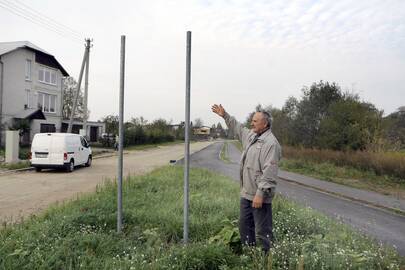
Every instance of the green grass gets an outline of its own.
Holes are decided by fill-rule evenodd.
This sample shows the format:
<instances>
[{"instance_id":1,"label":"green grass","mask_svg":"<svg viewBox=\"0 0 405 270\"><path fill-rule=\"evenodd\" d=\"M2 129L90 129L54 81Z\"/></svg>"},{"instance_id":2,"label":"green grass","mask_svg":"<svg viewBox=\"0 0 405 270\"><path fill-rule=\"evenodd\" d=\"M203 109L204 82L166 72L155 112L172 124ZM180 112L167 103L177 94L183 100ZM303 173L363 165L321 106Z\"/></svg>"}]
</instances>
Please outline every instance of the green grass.
<instances>
[{"instance_id":1,"label":"green grass","mask_svg":"<svg viewBox=\"0 0 405 270\"><path fill-rule=\"evenodd\" d=\"M145 150L160 147L158 146L163 146L179 144L184 143L184 141L178 140L171 142L166 142L154 144L150 144L136 145L128 146L123 149L126 150L131 151L138 150Z\"/></svg>"},{"instance_id":2,"label":"green grass","mask_svg":"<svg viewBox=\"0 0 405 270\"><path fill-rule=\"evenodd\" d=\"M232 141L232 143L238 148L241 153L243 151L243 147L240 141Z\"/></svg>"},{"instance_id":3,"label":"green grass","mask_svg":"<svg viewBox=\"0 0 405 270\"><path fill-rule=\"evenodd\" d=\"M222 148L221 149L220 155L220 159L226 163L230 163L231 162L229 158L228 149L228 142L225 141L223 144Z\"/></svg>"},{"instance_id":4,"label":"green grass","mask_svg":"<svg viewBox=\"0 0 405 270\"><path fill-rule=\"evenodd\" d=\"M13 163L0 163L0 168L10 170L14 170L18 169L29 168L30 166L30 162L28 161L19 161L21 162Z\"/></svg>"},{"instance_id":5,"label":"green grass","mask_svg":"<svg viewBox=\"0 0 405 270\"><path fill-rule=\"evenodd\" d=\"M20 224L7 226L0 231L0 269L223 269L271 269L266 264L267 258L255 249L247 249L240 253L236 252L227 245L228 233L223 229L230 229L233 234L237 231L230 221L237 220L239 209L239 188L237 183L225 177L200 169L191 169L190 174L190 244L185 248L181 242L183 218L182 213L183 171L182 167L173 166L162 168L144 176L130 178L123 186L124 229L122 234L116 234L116 185L108 182L95 193L65 204L53 207L40 216L33 217ZM305 269L399 269L405 261L392 250L376 244L369 239L354 232L347 227L309 209L295 204L281 197L276 196L273 206L275 242L271 254L271 265L273 269L296 269L298 260L303 260ZM209 241L214 235L218 241Z\"/></svg>"},{"instance_id":6,"label":"green grass","mask_svg":"<svg viewBox=\"0 0 405 270\"><path fill-rule=\"evenodd\" d=\"M402 180L395 177L378 175L374 172L361 170L348 166L337 166L328 162L324 162L320 163L308 160L296 159L283 159L280 163L280 168L289 171L301 174L336 183L345 185L356 188L377 192L386 195L394 196L405 199L405 182Z\"/></svg>"}]
</instances>

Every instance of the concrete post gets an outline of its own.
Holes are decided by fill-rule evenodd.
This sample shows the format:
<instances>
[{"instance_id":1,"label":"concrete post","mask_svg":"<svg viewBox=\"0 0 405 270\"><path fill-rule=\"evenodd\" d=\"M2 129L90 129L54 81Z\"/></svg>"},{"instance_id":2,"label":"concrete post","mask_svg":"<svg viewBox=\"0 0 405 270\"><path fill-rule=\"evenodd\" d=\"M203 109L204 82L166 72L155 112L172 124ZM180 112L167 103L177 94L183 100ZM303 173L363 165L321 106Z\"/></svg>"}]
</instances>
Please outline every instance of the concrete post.
<instances>
[{"instance_id":1,"label":"concrete post","mask_svg":"<svg viewBox=\"0 0 405 270\"><path fill-rule=\"evenodd\" d=\"M14 163L19 161L18 154L19 156L19 131L17 130L7 130L6 133L6 148L5 159L6 163Z\"/></svg>"}]
</instances>

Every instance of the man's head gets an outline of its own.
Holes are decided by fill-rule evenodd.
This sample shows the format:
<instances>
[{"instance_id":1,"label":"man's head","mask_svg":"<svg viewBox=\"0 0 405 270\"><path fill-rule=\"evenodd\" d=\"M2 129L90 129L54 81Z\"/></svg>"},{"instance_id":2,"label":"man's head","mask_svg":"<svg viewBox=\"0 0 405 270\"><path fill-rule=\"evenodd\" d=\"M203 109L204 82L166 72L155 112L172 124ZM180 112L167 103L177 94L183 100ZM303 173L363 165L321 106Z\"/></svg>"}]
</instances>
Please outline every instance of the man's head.
<instances>
[{"instance_id":1,"label":"man's head","mask_svg":"<svg viewBox=\"0 0 405 270\"><path fill-rule=\"evenodd\" d=\"M251 128L255 133L260 134L271 127L271 117L269 113L265 111L258 111L253 115L251 123Z\"/></svg>"}]
</instances>

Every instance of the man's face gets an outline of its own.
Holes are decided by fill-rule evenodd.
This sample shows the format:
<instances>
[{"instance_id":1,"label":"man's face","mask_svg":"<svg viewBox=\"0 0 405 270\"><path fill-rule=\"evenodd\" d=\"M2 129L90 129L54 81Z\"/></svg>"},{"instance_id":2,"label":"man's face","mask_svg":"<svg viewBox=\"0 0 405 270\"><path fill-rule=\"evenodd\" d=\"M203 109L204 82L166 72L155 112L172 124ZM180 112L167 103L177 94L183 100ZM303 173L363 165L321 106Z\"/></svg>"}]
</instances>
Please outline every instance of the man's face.
<instances>
[{"instance_id":1,"label":"man's face","mask_svg":"<svg viewBox=\"0 0 405 270\"><path fill-rule=\"evenodd\" d=\"M267 127L267 122L263 115L264 114L260 112L256 112L253 117L251 123L251 129L256 133L262 133Z\"/></svg>"}]
</instances>

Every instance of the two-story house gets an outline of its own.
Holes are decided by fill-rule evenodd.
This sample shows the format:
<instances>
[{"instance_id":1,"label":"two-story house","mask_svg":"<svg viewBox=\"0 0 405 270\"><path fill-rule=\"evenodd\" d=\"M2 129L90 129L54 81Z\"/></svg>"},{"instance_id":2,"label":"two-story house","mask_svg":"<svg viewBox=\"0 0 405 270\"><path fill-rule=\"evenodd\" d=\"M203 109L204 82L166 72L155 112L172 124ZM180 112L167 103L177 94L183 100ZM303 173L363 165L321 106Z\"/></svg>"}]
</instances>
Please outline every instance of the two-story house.
<instances>
[{"instance_id":1,"label":"two-story house","mask_svg":"<svg viewBox=\"0 0 405 270\"><path fill-rule=\"evenodd\" d=\"M18 121L22 119L29 123L30 129L23 138L25 142L29 143L36 132L60 132L62 127L62 106L63 102L62 89L62 78L69 75L53 55L27 41L21 41L19 42L6 42L0 43L0 122L2 125L1 144L4 144L4 130L13 125L13 121Z\"/></svg>"}]
</instances>

